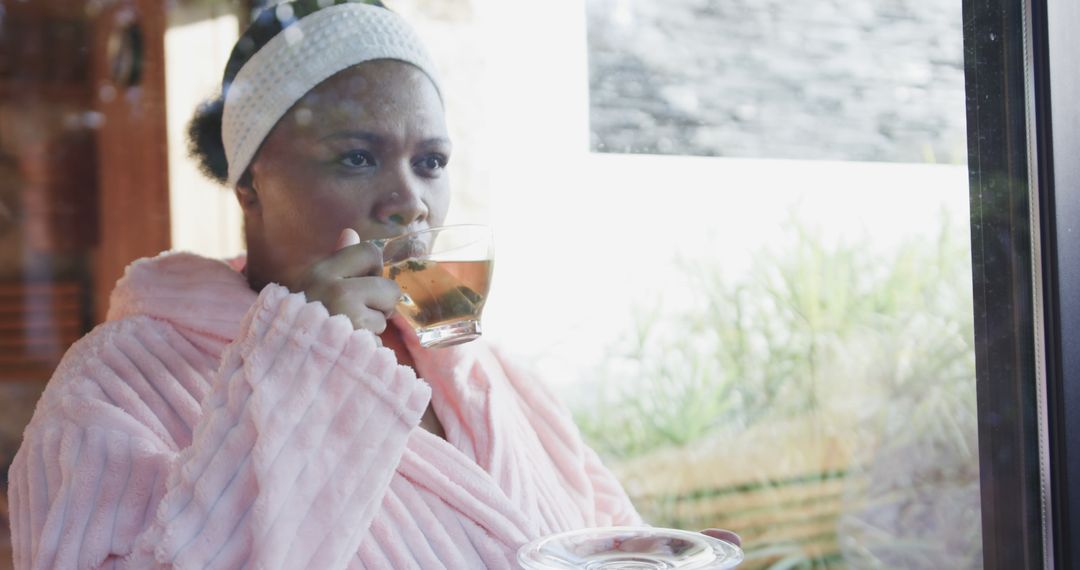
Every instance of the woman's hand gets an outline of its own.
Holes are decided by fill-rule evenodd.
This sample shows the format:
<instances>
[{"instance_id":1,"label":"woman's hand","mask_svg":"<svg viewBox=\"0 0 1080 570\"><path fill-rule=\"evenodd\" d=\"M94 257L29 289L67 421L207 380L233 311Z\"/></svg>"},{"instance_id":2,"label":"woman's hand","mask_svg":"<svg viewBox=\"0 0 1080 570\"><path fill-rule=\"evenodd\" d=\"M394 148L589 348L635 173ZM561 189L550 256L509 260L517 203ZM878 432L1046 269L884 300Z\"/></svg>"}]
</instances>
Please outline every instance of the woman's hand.
<instances>
[{"instance_id":1,"label":"woman's hand","mask_svg":"<svg viewBox=\"0 0 1080 570\"><path fill-rule=\"evenodd\" d=\"M386 329L388 319L394 310L401 293L397 284L382 277L382 252L372 243L361 243L358 233L351 229L347 229L342 232L334 252L313 264L297 284L297 288L304 292L308 300L322 302L331 315L342 314L349 318L355 329L366 329L378 335Z\"/></svg>"},{"instance_id":2,"label":"woman's hand","mask_svg":"<svg viewBox=\"0 0 1080 570\"><path fill-rule=\"evenodd\" d=\"M728 530L711 528L700 531L702 534L734 544L741 547L741 539L737 533Z\"/></svg>"}]
</instances>

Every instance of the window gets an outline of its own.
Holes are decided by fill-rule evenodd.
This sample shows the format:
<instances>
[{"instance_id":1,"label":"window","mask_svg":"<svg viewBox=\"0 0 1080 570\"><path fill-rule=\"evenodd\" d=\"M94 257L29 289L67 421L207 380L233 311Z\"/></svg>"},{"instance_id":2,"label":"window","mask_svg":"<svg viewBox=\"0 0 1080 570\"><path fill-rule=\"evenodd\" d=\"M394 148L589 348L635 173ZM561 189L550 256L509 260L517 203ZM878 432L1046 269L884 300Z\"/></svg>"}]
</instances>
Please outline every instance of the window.
<instances>
[{"instance_id":1,"label":"window","mask_svg":"<svg viewBox=\"0 0 1080 570\"><path fill-rule=\"evenodd\" d=\"M507 10L473 37L489 41L488 83L470 78L475 103L492 122L482 157L499 245L495 293L486 318L493 338L526 355L572 406L579 426L622 479L641 512L654 524L692 529L719 526L741 531L747 547L747 568L798 567L979 568L982 564L978 433L964 105L963 34L960 5L942 9L930 2L795 5L700 2L653 3L589 1L584 11ZM546 37L572 38L553 47Z\"/></svg>"},{"instance_id":2,"label":"window","mask_svg":"<svg viewBox=\"0 0 1080 570\"><path fill-rule=\"evenodd\" d=\"M748 558L741 568L1071 568L1077 472L1074 436L1076 300L1075 184L1077 74L1070 66L1080 47L1067 31L1080 24L1080 12L1064 0L859 0L741 1L729 0L595 0L559 6L501 0L386 0L416 26L438 61L455 151L450 171L455 194L449 222L485 222L495 229L497 262L483 335L525 362L566 402L586 440L602 455L650 524L690 529L725 527L741 533ZM74 10L63 0L0 5L0 465L5 476L35 402L66 348L105 317L110 289L128 262L174 247L223 258L243 252L241 219L232 192L201 177L186 154L183 131L195 105L215 92L227 54L253 7L237 0L159 4L128 0Z\"/></svg>"}]
</instances>

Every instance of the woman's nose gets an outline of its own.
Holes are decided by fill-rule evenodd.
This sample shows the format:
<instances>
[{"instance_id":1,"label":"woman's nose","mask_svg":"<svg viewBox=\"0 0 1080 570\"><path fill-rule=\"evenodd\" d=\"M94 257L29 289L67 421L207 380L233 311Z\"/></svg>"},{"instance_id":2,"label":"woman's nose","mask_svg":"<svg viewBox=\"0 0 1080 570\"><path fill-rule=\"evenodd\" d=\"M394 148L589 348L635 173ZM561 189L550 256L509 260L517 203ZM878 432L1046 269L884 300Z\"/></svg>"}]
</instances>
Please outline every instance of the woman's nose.
<instances>
[{"instance_id":1,"label":"woman's nose","mask_svg":"<svg viewBox=\"0 0 1080 570\"><path fill-rule=\"evenodd\" d=\"M385 192L376 208L376 219L385 224L394 224L402 226L408 226L425 219L428 214L428 209L422 198L423 194L417 182L404 177Z\"/></svg>"}]
</instances>

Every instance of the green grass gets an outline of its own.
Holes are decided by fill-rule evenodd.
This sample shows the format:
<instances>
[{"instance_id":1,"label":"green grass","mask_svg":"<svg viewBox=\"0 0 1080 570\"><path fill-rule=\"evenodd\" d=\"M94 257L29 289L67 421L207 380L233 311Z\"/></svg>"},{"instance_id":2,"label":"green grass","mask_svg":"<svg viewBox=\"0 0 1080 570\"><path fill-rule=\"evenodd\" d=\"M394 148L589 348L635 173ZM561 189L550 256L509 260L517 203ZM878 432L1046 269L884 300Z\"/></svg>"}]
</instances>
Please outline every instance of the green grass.
<instances>
[{"instance_id":1,"label":"green grass","mask_svg":"<svg viewBox=\"0 0 1080 570\"><path fill-rule=\"evenodd\" d=\"M610 347L585 400L579 400L574 415L587 440L615 466L665 449L691 449L703 443L737 437L748 429L793 417L820 416L822 433L839 433L857 443L851 472L867 483L852 483L845 512L836 522L850 558L859 567L888 567L890 560L909 560L895 553L898 544L914 555L950 540L957 544L939 558L959 568L976 567L980 560L970 545L979 543L978 482L970 255L966 231L942 217L938 235L911 239L887 249L866 242L831 242L803 224L792 222L784 248L758 252L754 266L745 275L726 275L716 262L706 259L681 259L677 268L701 298L692 309L674 310L660 301L635 308L636 326ZM757 557L776 568L839 568L845 565L835 552L802 561L791 552L782 557ZM968 508L975 498L974 520L955 521L933 504L945 492ZM677 525L668 508L643 515L654 525ZM924 514L906 518L892 511ZM777 449L777 455L798 451Z\"/></svg>"}]
</instances>

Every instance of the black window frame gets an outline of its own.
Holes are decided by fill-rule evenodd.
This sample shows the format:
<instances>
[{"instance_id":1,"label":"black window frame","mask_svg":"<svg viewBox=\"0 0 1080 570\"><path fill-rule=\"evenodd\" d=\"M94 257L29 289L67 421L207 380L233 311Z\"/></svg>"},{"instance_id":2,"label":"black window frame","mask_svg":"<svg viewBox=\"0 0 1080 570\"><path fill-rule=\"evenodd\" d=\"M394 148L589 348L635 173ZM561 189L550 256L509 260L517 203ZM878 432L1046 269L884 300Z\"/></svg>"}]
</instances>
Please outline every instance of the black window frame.
<instances>
[{"instance_id":1,"label":"black window frame","mask_svg":"<svg viewBox=\"0 0 1080 570\"><path fill-rule=\"evenodd\" d=\"M1080 38L1070 32L1080 26L1080 5L1074 0L963 0L969 161L984 567L993 570L1075 567L1080 537L1072 522L1080 519L1080 387L1080 293L1073 284L1080 284L1080 127L1080 69L1069 58L1080 54Z\"/></svg>"},{"instance_id":2,"label":"black window frame","mask_svg":"<svg viewBox=\"0 0 1080 570\"><path fill-rule=\"evenodd\" d=\"M1080 25L1080 4L1073 0L1041 0L1033 4L1035 95L1037 115L1040 221L1041 261L1044 313L1045 362L1049 412L1049 450L1052 557L1050 567L1075 568L1080 562L1080 530L1073 521L1080 521L1080 431L1080 104L1080 66L1075 62L1080 53L1080 37L1074 32Z\"/></svg>"}]
</instances>

